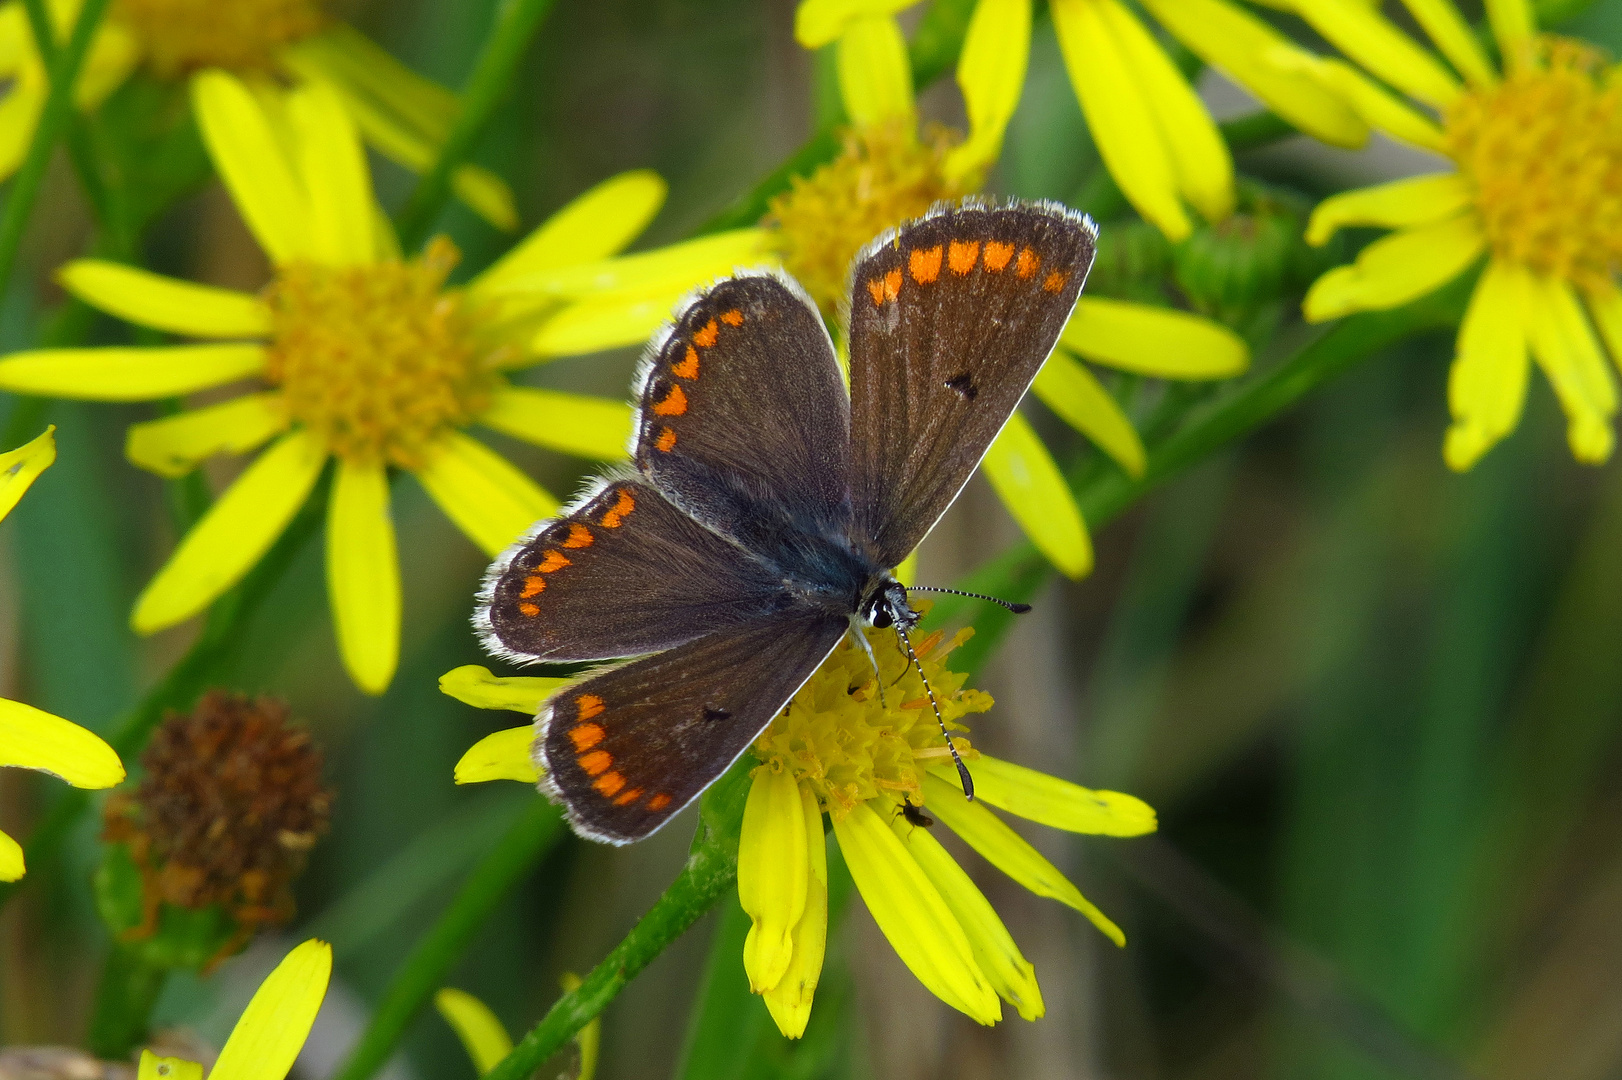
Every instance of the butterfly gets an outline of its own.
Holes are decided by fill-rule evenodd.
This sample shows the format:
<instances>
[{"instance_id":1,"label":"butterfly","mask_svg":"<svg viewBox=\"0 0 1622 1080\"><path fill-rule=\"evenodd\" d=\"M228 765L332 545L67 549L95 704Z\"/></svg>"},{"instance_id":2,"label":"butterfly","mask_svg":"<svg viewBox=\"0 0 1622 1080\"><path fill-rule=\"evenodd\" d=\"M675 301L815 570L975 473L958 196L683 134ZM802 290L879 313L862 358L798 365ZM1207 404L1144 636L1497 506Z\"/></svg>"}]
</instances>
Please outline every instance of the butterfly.
<instances>
[{"instance_id":1,"label":"butterfly","mask_svg":"<svg viewBox=\"0 0 1622 1080\"><path fill-rule=\"evenodd\" d=\"M1087 217L1054 203L969 203L941 207L875 239L852 262L848 302L849 391L829 333L814 303L792 279L778 272L740 272L689 299L648 347L638 381L632 465L604 475L558 517L538 523L490 567L474 619L487 650L519 662L623 661L563 687L542 704L534 749L543 791L562 804L575 831L587 838L622 845L653 833L730 767L839 643L862 626L894 627L903 639L920 618L893 572L954 501L1036 376L1071 314L1096 252L1096 229Z\"/></svg>"}]
</instances>

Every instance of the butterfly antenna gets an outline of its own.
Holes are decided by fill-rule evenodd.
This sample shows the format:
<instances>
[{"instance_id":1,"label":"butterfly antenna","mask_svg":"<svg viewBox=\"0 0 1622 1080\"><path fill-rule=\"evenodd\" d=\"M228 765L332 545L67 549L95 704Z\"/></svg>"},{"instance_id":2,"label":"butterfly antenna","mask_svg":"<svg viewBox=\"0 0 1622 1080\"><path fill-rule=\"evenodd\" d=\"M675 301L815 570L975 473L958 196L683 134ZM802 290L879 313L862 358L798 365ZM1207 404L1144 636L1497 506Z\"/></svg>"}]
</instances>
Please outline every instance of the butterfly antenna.
<instances>
[{"instance_id":1,"label":"butterfly antenna","mask_svg":"<svg viewBox=\"0 0 1622 1080\"><path fill-rule=\"evenodd\" d=\"M973 801L973 779L962 760L946 727L944 718L930 684L924 673L905 630L898 624L896 630L904 646L910 662L917 670L958 773L966 799Z\"/></svg>"},{"instance_id":2,"label":"butterfly antenna","mask_svg":"<svg viewBox=\"0 0 1622 1080\"><path fill-rule=\"evenodd\" d=\"M997 604L1015 614L1021 614L1031 611L1032 607L1028 604L1011 602L987 595L947 588L920 586L906 586L907 592L924 591L950 594L977 599Z\"/></svg>"},{"instance_id":3,"label":"butterfly antenna","mask_svg":"<svg viewBox=\"0 0 1622 1080\"><path fill-rule=\"evenodd\" d=\"M873 668L881 708L887 708L882 680L882 675L872 647L865 634L859 627L852 626L851 632L866 653Z\"/></svg>"}]
</instances>

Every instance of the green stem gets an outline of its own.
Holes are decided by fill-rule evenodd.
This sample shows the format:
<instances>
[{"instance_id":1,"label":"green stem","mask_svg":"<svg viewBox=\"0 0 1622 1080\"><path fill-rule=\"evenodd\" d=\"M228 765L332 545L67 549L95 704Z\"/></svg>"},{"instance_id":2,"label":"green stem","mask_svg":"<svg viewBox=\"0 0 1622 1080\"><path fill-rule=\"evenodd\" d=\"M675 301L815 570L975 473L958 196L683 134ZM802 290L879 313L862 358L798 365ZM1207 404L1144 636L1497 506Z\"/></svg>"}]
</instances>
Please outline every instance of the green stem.
<instances>
[{"instance_id":1,"label":"green stem","mask_svg":"<svg viewBox=\"0 0 1622 1080\"><path fill-rule=\"evenodd\" d=\"M131 1051L146 1039L153 1010L163 989L168 972L148 963L128 947L115 943L107 957L98 988L88 1036L88 1049L103 1060L128 1060Z\"/></svg>"},{"instance_id":2,"label":"green stem","mask_svg":"<svg viewBox=\"0 0 1622 1080\"><path fill-rule=\"evenodd\" d=\"M410 954L392 980L369 1025L342 1068L335 1075L335 1080L364 1080L384 1064L410 1023L444 981L446 974L467 948L493 910L563 835L561 817L553 805L534 798L497 845L481 861L443 915Z\"/></svg>"},{"instance_id":3,"label":"green stem","mask_svg":"<svg viewBox=\"0 0 1622 1080\"><path fill-rule=\"evenodd\" d=\"M458 117L434 164L420 179L395 221L403 250L413 251L424 242L449 196L454 171L468 158L502 98L506 95L533 34L555 0L510 0L499 6L497 20L477 60L464 92Z\"/></svg>"},{"instance_id":4,"label":"green stem","mask_svg":"<svg viewBox=\"0 0 1622 1080\"><path fill-rule=\"evenodd\" d=\"M86 0L64 49L56 50L48 35L39 45L42 57L55 50L55 61L49 65L50 83L48 94L27 154L14 182L0 220L0 295L4 294L17 258L32 208L44 179L52 150L72 116L72 91L88 51L88 46L110 0Z\"/></svg>"}]
</instances>

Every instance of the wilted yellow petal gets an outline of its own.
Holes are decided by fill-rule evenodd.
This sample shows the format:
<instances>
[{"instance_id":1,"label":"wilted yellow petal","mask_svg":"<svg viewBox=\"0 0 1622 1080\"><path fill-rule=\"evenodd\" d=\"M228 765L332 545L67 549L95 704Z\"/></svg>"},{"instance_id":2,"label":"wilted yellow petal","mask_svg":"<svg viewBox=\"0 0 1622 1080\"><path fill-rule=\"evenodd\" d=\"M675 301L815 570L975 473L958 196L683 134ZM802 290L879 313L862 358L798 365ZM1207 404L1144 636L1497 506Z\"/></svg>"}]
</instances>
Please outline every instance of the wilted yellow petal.
<instances>
[{"instance_id":1,"label":"wilted yellow petal","mask_svg":"<svg viewBox=\"0 0 1622 1080\"><path fill-rule=\"evenodd\" d=\"M930 773L925 773L924 789L927 808L973 849L1004 873L1035 894L1055 899L1081 913L1116 944L1125 946L1124 933L1094 905L1051 863L981 802L965 800L959 788Z\"/></svg>"},{"instance_id":2,"label":"wilted yellow petal","mask_svg":"<svg viewBox=\"0 0 1622 1080\"><path fill-rule=\"evenodd\" d=\"M510 1036L498 1018L483 1002L467 992L455 988L445 987L436 992L434 1000L437 1010L457 1034L479 1075L487 1073L512 1050L513 1044Z\"/></svg>"},{"instance_id":3,"label":"wilted yellow petal","mask_svg":"<svg viewBox=\"0 0 1622 1080\"><path fill-rule=\"evenodd\" d=\"M1536 19L1529 0L1485 0L1485 6L1491 27L1507 66L1514 66L1531 57L1521 55L1526 43L1537 31Z\"/></svg>"},{"instance_id":4,"label":"wilted yellow petal","mask_svg":"<svg viewBox=\"0 0 1622 1080\"><path fill-rule=\"evenodd\" d=\"M138 1066L137 1080L203 1080L203 1070L201 1064L174 1057L160 1057L152 1053L150 1049L143 1048Z\"/></svg>"},{"instance_id":5,"label":"wilted yellow petal","mask_svg":"<svg viewBox=\"0 0 1622 1080\"><path fill-rule=\"evenodd\" d=\"M1452 219L1391 234L1365 247L1352 265L1333 269L1315 281L1302 304L1307 321L1321 322L1361 310L1383 310L1401 305L1434 291L1468 269L1485 250L1486 240L1473 215L1462 215Z\"/></svg>"},{"instance_id":6,"label":"wilted yellow petal","mask_svg":"<svg viewBox=\"0 0 1622 1080\"><path fill-rule=\"evenodd\" d=\"M237 291L186 282L125 265L94 259L82 259L71 262L56 273L65 289L101 310L136 324L192 336L210 338L265 337L271 333L271 315L268 307L259 297Z\"/></svg>"},{"instance_id":7,"label":"wilted yellow petal","mask_svg":"<svg viewBox=\"0 0 1622 1080\"><path fill-rule=\"evenodd\" d=\"M558 688L570 680L562 678L519 676L497 677L481 665L464 665L447 672L439 678L439 689L445 694L474 707L485 709L503 709L533 715L539 712L542 702Z\"/></svg>"},{"instance_id":8,"label":"wilted yellow petal","mask_svg":"<svg viewBox=\"0 0 1622 1080\"><path fill-rule=\"evenodd\" d=\"M827 45L838 39L851 22L860 18L892 15L918 2L918 0L803 0L796 9L795 32L796 41L804 48L813 49Z\"/></svg>"},{"instance_id":9,"label":"wilted yellow petal","mask_svg":"<svg viewBox=\"0 0 1622 1080\"><path fill-rule=\"evenodd\" d=\"M20 702L0 698L0 765L33 769L51 774L76 787L94 789L112 787L124 779L125 771L117 755L109 745L93 733L71 722Z\"/></svg>"},{"instance_id":10,"label":"wilted yellow petal","mask_svg":"<svg viewBox=\"0 0 1622 1080\"><path fill-rule=\"evenodd\" d=\"M1265 59L1282 70L1307 75L1343 100L1364 122L1394 138L1424 149L1441 153L1444 136L1436 124L1389 92L1351 65L1339 60L1320 58L1297 48L1279 48L1270 51Z\"/></svg>"},{"instance_id":11,"label":"wilted yellow petal","mask_svg":"<svg viewBox=\"0 0 1622 1080\"><path fill-rule=\"evenodd\" d=\"M264 346L245 344L210 344L155 347L119 347L33 350L11 354L0 361L0 389L41 396L104 401L139 401L182 395L236 381L262 371L265 361Z\"/></svg>"},{"instance_id":12,"label":"wilted yellow petal","mask_svg":"<svg viewBox=\"0 0 1622 1080\"><path fill-rule=\"evenodd\" d=\"M632 170L603 181L569 202L476 279L472 285L480 290L519 275L549 271L602 259L619 252L639 235L658 212L667 194L667 183L653 170Z\"/></svg>"},{"instance_id":13,"label":"wilted yellow petal","mask_svg":"<svg viewBox=\"0 0 1622 1080\"><path fill-rule=\"evenodd\" d=\"M803 806L798 786L792 775L763 765L754 771L745 807L739 844L737 873L739 902L753 922L743 948L743 961L752 992L761 993L776 986L788 968L792 953L792 932L804 913L809 867Z\"/></svg>"},{"instance_id":14,"label":"wilted yellow petal","mask_svg":"<svg viewBox=\"0 0 1622 1080\"><path fill-rule=\"evenodd\" d=\"M311 257L328 265L359 265L372 262L374 243L372 235L373 201L370 173L355 125L335 92L324 82L310 82L294 90L289 97L289 113L298 148L297 164L311 211L307 227Z\"/></svg>"},{"instance_id":15,"label":"wilted yellow petal","mask_svg":"<svg viewBox=\"0 0 1622 1080\"><path fill-rule=\"evenodd\" d=\"M0 455L0 520L7 516L39 475L54 462L56 454L54 439L55 426L51 425L40 435L19 447Z\"/></svg>"},{"instance_id":16,"label":"wilted yellow petal","mask_svg":"<svg viewBox=\"0 0 1622 1080\"><path fill-rule=\"evenodd\" d=\"M285 1080L312 1027L329 983L332 961L331 946L313 938L296 947L262 983L233 1030L209 1075L220 1080Z\"/></svg>"},{"instance_id":17,"label":"wilted yellow petal","mask_svg":"<svg viewBox=\"0 0 1622 1080\"><path fill-rule=\"evenodd\" d=\"M499 780L513 780L533 785L539 782L540 772L532 755L536 734L533 724L496 731L479 740L459 760L453 770L454 783L461 785Z\"/></svg>"},{"instance_id":18,"label":"wilted yellow petal","mask_svg":"<svg viewBox=\"0 0 1622 1080\"><path fill-rule=\"evenodd\" d=\"M1092 548L1082 516L1072 494L1053 458L1023 415L1016 411L993 443L982 463L983 472L1009 511L1038 549L1062 572L1073 579L1083 577L1092 569Z\"/></svg>"},{"instance_id":19,"label":"wilted yellow petal","mask_svg":"<svg viewBox=\"0 0 1622 1080\"><path fill-rule=\"evenodd\" d=\"M1140 477L1146 468L1146 452L1141 440L1130 420L1113 397L1081 363L1062 350L1056 350L1048 359L1032 386L1032 390L1039 399L1068 423L1099 446L1131 476Z\"/></svg>"},{"instance_id":20,"label":"wilted yellow petal","mask_svg":"<svg viewBox=\"0 0 1622 1080\"><path fill-rule=\"evenodd\" d=\"M872 126L898 119L910 119L914 114L912 78L906 42L894 18L886 15L854 19L839 37L837 49L837 75L843 103L850 118L857 126Z\"/></svg>"},{"instance_id":21,"label":"wilted yellow petal","mask_svg":"<svg viewBox=\"0 0 1622 1080\"><path fill-rule=\"evenodd\" d=\"M1241 373L1249 366L1249 350L1243 339L1225 326L1192 313L1113 299L1081 297L1060 338L1064 346L1090 361L1123 370L1164 378L1189 379L1225 378Z\"/></svg>"},{"instance_id":22,"label":"wilted yellow petal","mask_svg":"<svg viewBox=\"0 0 1622 1080\"><path fill-rule=\"evenodd\" d=\"M270 392L240 396L214 405L189 410L157 420L131 425L126 436L126 456L133 464L166 477L179 477L193 470L203 459L218 453L244 453L256 448L287 427L289 420L281 392Z\"/></svg>"},{"instance_id":23,"label":"wilted yellow petal","mask_svg":"<svg viewBox=\"0 0 1622 1080\"><path fill-rule=\"evenodd\" d=\"M801 1038L807 1024L824 959L828 919L826 842L820 810L814 795L801 788L802 814L806 829L808 869L804 910L792 933L792 953L789 965L775 986L763 994L763 999L780 1031L787 1038Z\"/></svg>"},{"instance_id":24,"label":"wilted yellow petal","mask_svg":"<svg viewBox=\"0 0 1622 1080\"><path fill-rule=\"evenodd\" d=\"M967 141L949 151L943 168L950 178L969 177L990 166L999 156L1006 128L1014 113L1023 89L1029 56L1032 14L1030 0L978 0L970 17L955 76L962 94L969 124Z\"/></svg>"},{"instance_id":25,"label":"wilted yellow petal","mask_svg":"<svg viewBox=\"0 0 1622 1080\"><path fill-rule=\"evenodd\" d=\"M1467 79L1480 86L1491 86L1497 81L1496 75L1472 31L1461 15L1453 0L1404 0L1406 7L1438 48Z\"/></svg>"},{"instance_id":26,"label":"wilted yellow petal","mask_svg":"<svg viewBox=\"0 0 1622 1080\"><path fill-rule=\"evenodd\" d=\"M744 228L705 236L645 252L503 274L499 279L481 278L479 288L487 295L515 298L577 299L605 293L681 292L740 267L775 261L771 256L773 240L768 232L759 228Z\"/></svg>"},{"instance_id":27,"label":"wilted yellow petal","mask_svg":"<svg viewBox=\"0 0 1622 1080\"><path fill-rule=\"evenodd\" d=\"M178 547L137 599L132 619L133 628L142 635L155 632L192 617L237 582L266 552L304 502L319 477L328 453L320 438L300 428L284 436L258 457L231 485L181 541Z\"/></svg>"},{"instance_id":28,"label":"wilted yellow petal","mask_svg":"<svg viewBox=\"0 0 1622 1080\"><path fill-rule=\"evenodd\" d=\"M876 923L904 963L926 988L947 1004L982 1024L994 1024L1002 1015L1000 1001L976 963L966 934L930 880L899 838L867 803L859 803L845 815L833 817L834 831L852 877Z\"/></svg>"},{"instance_id":29,"label":"wilted yellow petal","mask_svg":"<svg viewBox=\"0 0 1622 1080\"><path fill-rule=\"evenodd\" d=\"M360 689L371 694L381 694L391 682L398 661L401 614L401 586L387 472L381 463L361 463L339 458L328 509L326 555L327 582L339 648L347 671Z\"/></svg>"},{"instance_id":30,"label":"wilted yellow petal","mask_svg":"<svg viewBox=\"0 0 1622 1080\"><path fill-rule=\"evenodd\" d=\"M1473 293L1458 336L1457 353L1449 375L1448 398L1453 420L1444 444L1444 458L1450 467L1461 472L1471 467L1490 448L1517 426L1523 409L1530 371L1527 322L1531 283L1523 267L1495 259L1490 261Z\"/></svg>"},{"instance_id":31,"label":"wilted yellow petal","mask_svg":"<svg viewBox=\"0 0 1622 1080\"><path fill-rule=\"evenodd\" d=\"M488 409L477 418L480 424L535 444L592 459L611 460L627 457L632 428L632 409L627 402L536 388L507 386L496 391Z\"/></svg>"},{"instance_id":32,"label":"wilted yellow petal","mask_svg":"<svg viewBox=\"0 0 1622 1080\"><path fill-rule=\"evenodd\" d=\"M1600 464L1609 458L1615 441L1612 419L1617 410L1617 391L1590 326L1569 286L1559 280L1532 278L1530 294L1530 342L1535 359L1552 384L1568 419L1568 440L1575 459L1586 464Z\"/></svg>"},{"instance_id":33,"label":"wilted yellow petal","mask_svg":"<svg viewBox=\"0 0 1622 1080\"><path fill-rule=\"evenodd\" d=\"M1303 0L1295 5L1296 12L1344 54L1387 83L1429 105L1442 108L1457 98L1462 89L1453 76L1429 53L1383 16L1375 6L1356 0Z\"/></svg>"},{"instance_id":34,"label":"wilted yellow petal","mask_svg":"<svg viewBox=\"0 0 1622 1080\"><path fill-rule=\"evenodd\" d=\"M503 551L537 520L555 515L560 506L556 500L504 458L481 443L454 430L443 436L429 451L426 464L414 473L430 496L457 527L492 558Z\"/></svg>"},{"instance_id":35,"label":"wilted yellow petal","mask_svg":"<svg viewBox=\"0 0 1622 1080\"><path fill-rule=\"evenodd\" d=\"M309 230L310 206L272 130L271 122L252 94L236 77L215 68L194 75L191 86L195 115L211 157L243 219L273 263L279 264L316 255Z\"/></svg>"},{"instance_id":36,"label":"wilted yellow petal","mask_svg":"<svg viewBox=\"0 0 1622 1080\"><path fill-rule=\"evenodd\" d=\"M1156 812L1139 798L1119 792L1089 789L1039 771L981 754L973 765L976 798L1028 820L1072 832L1127 837L1156 831ZM950 781L950 777L942 771L941 778Z\"/></svg>"},{"instance_id":37,"label":"wilted yellow petal","mask_svg":"<svg viewBox=\"0 0 1622 1080\"><path fill-rule=\"evenodd\" d=\"M910 853L936 888L964 931L979 967L1000 997L1014 1006L1022 1018L1031 1021L1041 1018L1045 1010L1033 967L1022 954L991 904L966 873L925 827L915 826L898 813L891 821L892 830L902 839Z\"/></svg>"},{"instance_id":38,"label":"wilted yellow petal","mask_svg":"<svg viewBox=\"0 0 1622 1080\"><path fill-rule=\"evenodd\" d=\"M1327 243L1338 230L1350 226L1376 226L1390 228L1405 228L1434 223L1454 216L1471 203L1472 195L1469 186L1457 172L1448 172L1412 177L1338 194L1324 199L1313 211L1305 235L1308 243L1318 247Z\"/></svg>"}]
</instances>

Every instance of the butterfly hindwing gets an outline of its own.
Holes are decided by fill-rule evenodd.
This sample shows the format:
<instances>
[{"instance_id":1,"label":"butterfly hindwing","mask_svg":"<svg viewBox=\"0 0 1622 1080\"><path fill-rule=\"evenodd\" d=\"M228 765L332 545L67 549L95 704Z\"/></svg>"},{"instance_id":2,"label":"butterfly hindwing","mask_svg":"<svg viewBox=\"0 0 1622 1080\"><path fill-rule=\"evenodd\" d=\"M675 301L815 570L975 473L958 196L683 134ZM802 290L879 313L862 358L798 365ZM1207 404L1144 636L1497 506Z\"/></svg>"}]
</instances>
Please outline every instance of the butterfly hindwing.
<instances>
[{"instance_id":1,"label":"butterfly hindwing","mask_svg":"<svg viewBox=\"0 0 1622 1080\"><path fill-rule=\"evenodd\" d=\"M852 489L857 530L873 543L881 563L894 566L912 550L956 497L1046 360L1071 313L1092 262L1097 232L1087 218L1054 204L1021 204L998 208L969 204L912 222L866 248L853 266L850 316Z\"/></svg>"},{"instance_id":2,"label":"butterfly hindwing","mask_svg":"<svg viewBox=\"0 0 1622 1080\"><path fill-rule=\"evenodd\" d=\"M785 602L778 582L736 546L696 523L640 477L609 479L568 514L541 524L491 569L477 619L489 647L514 658L560 662L617 658L658 651L771 614Z\"/></svg>"},{"instance_id":3,"label":"butterfly hindwing","mask_svg":"<svg viewBox=\"0 0 1622 1080\"><path fill-rule=\"evenodd\" d=\"M573 827L583 836L613 843L628 843L651 834L727 769L828 655L849 625L845 618L799 608L604 671L559 690L543 709L539 751L545 770L543 788L565 805Z\"/></svg>"}]
</instances>

